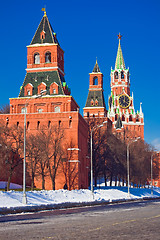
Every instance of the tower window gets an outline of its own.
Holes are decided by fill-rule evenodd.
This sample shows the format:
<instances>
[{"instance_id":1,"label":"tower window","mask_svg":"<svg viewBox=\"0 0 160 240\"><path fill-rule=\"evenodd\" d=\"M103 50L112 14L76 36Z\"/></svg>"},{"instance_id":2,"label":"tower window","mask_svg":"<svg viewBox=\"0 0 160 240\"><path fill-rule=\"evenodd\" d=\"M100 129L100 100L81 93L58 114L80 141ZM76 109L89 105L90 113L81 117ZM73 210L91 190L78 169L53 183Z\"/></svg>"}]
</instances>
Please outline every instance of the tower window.
<instances>
[{"instance_id":1,"label":"tower window","mask_svg":"<svg viewBox=\"0 0 160 240\"><path fill-rule=\"evenodd\" d=\"M40 121L38 121L37 124L37 131L39 129L40 125Z\"/></svg>"},{"instance_id":2,"label":"tower window","mask_svg":"<svg viewBox=\"0 0 160 240\"><path fill-rule=\"evenodd\" d=\"M94 106L94 100L92 98L91 102L91 106Z\"/></svg>"},{"instance_id":3,"label":"tower window","mask_svg":"<svg viewBox=\"0 0 160 240\"><path fill-rule=\"evenodd\" d=\"M43 110L40 108L38 109L38 113L42 113Z\"/></svg>"},{"instance_id":4,"label":"tower window","mask_svg":"<svg viewBox=\"0 0 160 240\"><path fill-rule=\"evenodd\" d=\"M95 106L98 106L98 100L96 98L95 102Z\"/></svg>"},{"instance_id":5,"label":"tower window","mask_svg":"<svg viewBox=\"0 0 160 240\"><path fill-rule=\"evenodd\" d=\"M27 110L24 106L21 110L21 114L22 112L24 115L25 111L27 114Z\"/></svg>"},{"instance_id":6,"label":"tower window","mask_svg":"<svg viewBox=\"0 0 160 240\"><path fill-rule=\"evenodd\" d=\"M122 70L121 75L121 79L124 79L124 72Z\"/></svg>"},{"instance_id":7,"label":"tower window","mask_svg":"<svg viewBox=\"0 0 160 240\"><path fill-rule=\"evenodd\" d=\"M125 121L125 117L126 116L122 115L122 121Z\"/></svg>"},{"instance_id":8,"label":"tower window","mask_svg":"<svg viewBox=\"0 0 160 240\"><path fill-rule=\"evenodd\" d=\"M132 115L129 116L129 121L130 121L134 120L132 119Z\"/></svg>"},{"instance_id":9,"label":"tower window","mask_svg":"<svg viewBox=\"0 0 160 240\"><path fill-rule=\"evenodd\" d=\"M89 117L89 112L87 112L87 117Z\"/></svg>"},{"instance_id":10,"label":"tower window","mask_svg":"<svg viewBox=\"0 0 160 240\"><path fill-rule=\"evenodd\" d=\"M93 80L93 85L98 85L98 77L94 77Z\"/></svg>"},{"instance_id":11,"label":"tower window","mask_svg":"<svg viewBox=\"0 0 160 240\"><path fill-rule=\"evenodd\" d=\"M34 56L34 64L40 64L40 57L39 53L35 53Z\"/></svg>"},{"instance_id":12,"label":"tower window","mask_svg":"<svg viewBox=\"0 0 160 240\"><path fill-rule=\"evenodd\" d=\"M60 107L58 106L55 107L55 112L59 113L60 111Z\"/></svg>"},{"instance_id":13,"label":"tower window","mask_svg":"<svg viewBox=\"0 0 160 240\"><path fill-rule=\"evenodd\" d=\"M69 120L69 126L71 129L72 125L72 120Z\"/></svg>"},{"instance_id":14,"label":"tower window","mask_svg":"<svg viewBox=\"0 0 160 240\"><path fill-rule=\"evenodd\" d=\"M59 120L59 128L61 125L61 120Z\"/></svg>"},{"instance_id":15,"label":"tower window","mask_svg":"<svg viewBox=\"0 0 160 240\"><path fill-rule=\"evenodd\" d=\"M118 79L118 73L117 70L114 74L115 79Z\"/></svg>"},{"instance_id":16,"label":"tower window","mask_svg":"<svg viewBox=\"0 0 160 240\"><path fill-rule=\"evenodd\" d=\"M29 124L30 124L28 120L27 122L27 131L29 128Z\"/></svg>"},{"instance_id":17,"label":"tower window","mask_svg":"<svg viewBox=\"0 0 160 240\"><path fill-rule=\"evenodd\" d=\"M56 94L56 89L54 87L53 92L53 94Z\"/></svg>"},{"instance_id":18,"label":"tower window","mask_svg":"<svg viewBox=\"0 0 160 240\"><path fill-rule=\"evenodd\" d=\"M28 90L27 93L27 95L31 95L30 92L30 90Z\"/></svg>"},{"instance_id":19,"label":"tower window","mask_svg":"<svg viewBox=\"0 0 160 240\"><path fill-rule=\"evenodd\" d=\"M51 121L48 121L48 127L49 129L51 125Z\"/></svg>"},{"instance_id":20,"label":"tower window","mask_svg":"<svg viewBox=\"0 0 160 240\"><path fill-rule=\"evenodd\" d=\"M19 126L19 122L17 122L17 129Z\"/></svg>"},{"instance_id":21,"label":"tower window","mask_svg":"<svg viewBox=\"0 0 160 240\"><path fill-rule=\"evenodd\" d=\"M45 57L45 63L51 63L51 53L50 52L46 52Z\"/></svg>"}]
</instances>

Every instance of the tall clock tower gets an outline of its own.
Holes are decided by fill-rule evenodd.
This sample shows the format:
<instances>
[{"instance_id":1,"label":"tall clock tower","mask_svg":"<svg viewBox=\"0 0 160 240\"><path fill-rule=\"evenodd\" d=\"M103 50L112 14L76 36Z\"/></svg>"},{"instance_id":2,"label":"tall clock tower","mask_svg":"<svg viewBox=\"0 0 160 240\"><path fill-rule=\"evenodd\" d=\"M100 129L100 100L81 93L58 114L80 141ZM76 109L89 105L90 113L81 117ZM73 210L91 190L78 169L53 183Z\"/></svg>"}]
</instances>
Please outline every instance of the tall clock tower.
<instances>
[{"instance_id":1,"label":"tall clock tower","mask_svg":"<svg viewBox=\"0 0 160 240\"><path fill-rule=\"evenodd\" d=\"M123 37L119 34L118 36L119 42L117 54L116 58L115 67L113 70L111 67L111 94L108 101L109 106L108 117L113 123L113 132L116 134L120 135L121 137L124 141L128 138L133 138L139 137L144 138L144 118L142 110L141 103L140 104L140 110L136 112L134 108L134 99L133 94L134 93L130 94L130 77L129 68L126 68L122 52L121 45L121 37Z\"/></svg>"}]
</instances>

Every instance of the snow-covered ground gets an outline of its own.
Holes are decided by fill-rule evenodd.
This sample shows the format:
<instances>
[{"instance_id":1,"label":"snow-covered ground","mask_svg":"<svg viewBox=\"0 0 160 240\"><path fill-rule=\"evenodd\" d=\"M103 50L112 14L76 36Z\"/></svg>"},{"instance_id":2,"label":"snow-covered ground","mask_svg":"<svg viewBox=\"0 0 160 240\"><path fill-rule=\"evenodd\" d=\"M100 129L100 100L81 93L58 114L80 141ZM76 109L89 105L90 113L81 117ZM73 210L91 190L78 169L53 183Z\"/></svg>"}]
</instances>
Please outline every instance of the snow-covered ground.
<instances>
[{"instance_id":1,"label":"snow-covered ground","mask_svg":"<svg viewBox=\"0 0 160 240\"><path fill-rule=\"evenodd\" d=\"M94 191L94 199L90 190L85 189L68 191L69 190L60 190L52 191L54 190L46 191L48 190L36 191L30 191L26 192L27 196L27 203L28 207L31 206L36 206L52 204L75 203L83 203L97 201L101 202L102 201L112 201L116 200L129 199L127 191L127 187L101 187L101 189L97 188ZM8 208L21 207L25 205L23 204L22 203L22 194L24 194L20 191L16 191L12 190L7 192L3 191L0 191L0 208ZM160 197L160 188L154 188L153 195L151 195L151 190L147 188L131 188L130 191L130 198L133 199L140 199L146 197ZM11 188L16 188L19 186L15 185L11 185ZM0 187L1 189L1 185L0 183Z\"/></svg>"}]
</instances>

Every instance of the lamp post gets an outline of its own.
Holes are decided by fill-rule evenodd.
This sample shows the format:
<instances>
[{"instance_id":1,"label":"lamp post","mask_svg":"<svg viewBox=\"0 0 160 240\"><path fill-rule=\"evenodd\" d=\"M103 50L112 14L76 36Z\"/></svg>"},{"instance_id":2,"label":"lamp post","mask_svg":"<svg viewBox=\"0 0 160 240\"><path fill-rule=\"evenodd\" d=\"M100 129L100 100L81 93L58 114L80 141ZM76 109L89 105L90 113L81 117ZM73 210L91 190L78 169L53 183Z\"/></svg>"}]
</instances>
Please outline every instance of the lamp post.
<instances>
[{"instance_id":1,"label":"lamp post","mask_svg":"<svg viewBox=\"0 0 160 240\"><path fill-rule=\"evenodd\" d=\"M23 169L23 191L22 202L23 204L27 204L26 189L26 111L27 113L26 109L28 108L26 108L29 101L31 101L33 99L39 98L43 96L43 92L44 93L48 90L42 90L40 94L41 95L36 95L31 97L28 101L25 102L24 115L24 154Z\"/></svg>"},{"instance_id":2,"label":"lamp post","mask_svg":"<svg viewBox=\"0 0 160 240\"><path fill-rule=\"evenodd\" d=\"M158 152L153 152L151 156L151 195L153 195L153 157L154 155L160 153Z\"/></svg>"},{"instance_id":3,"label":"lamp post","mask_svg":"<svg viewBox=\"0 0 160 240\"><path fill-rule=\"evenodd\" d=\"M127 171L128 185L128 196L130 199L130 189L129 188L130 182L129 177L130 179L129 166L129 148L130 144L135 143L133 142L137 142L138 138L139 139L141 138L140 137L136 138L136 139L132 141L127 144Z\"/></svg>"},{"instance_id":4,"label":"lamp post","mask_svg":"<svg viewBox=\"0 0 160 240\"><path fill-rule=\"evenodd\" d=\"M90 145L91 151L91 190L92 194L94 194L93 187L93 144L92 143L93 139L93 135L94 129L95 131L98 127L99 128L103 127L106 122L107 124L107 121L104 121L102 124L95 126L91 129Z\"/></svg>"}]
</instances>

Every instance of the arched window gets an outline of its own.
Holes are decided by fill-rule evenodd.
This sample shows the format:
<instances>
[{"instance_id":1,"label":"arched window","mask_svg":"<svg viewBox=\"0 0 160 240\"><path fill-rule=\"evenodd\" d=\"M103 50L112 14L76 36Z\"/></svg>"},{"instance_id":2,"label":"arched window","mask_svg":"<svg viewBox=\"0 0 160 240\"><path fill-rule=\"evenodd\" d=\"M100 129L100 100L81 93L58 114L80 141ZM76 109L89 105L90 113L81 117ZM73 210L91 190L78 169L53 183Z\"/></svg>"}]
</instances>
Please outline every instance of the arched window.
<instances>
[{"instance_id":1,"label":"arched window","mask_svg":"<svg viewBox=\"0 0 160 240\"><path fill-rule=\"evenodd\" d=\"M27 129L28 131L29 127L30 122L28 120L27 122Z\"/></svg>"},{"instance_id":2,"label":"arched window","mask_svg":"<svg viewBox=\"0 0 160 240\"><path fill-rule=\"evenodd\" d=\"M137 122L139 122L139 116L137 114L136 121Z\"/></svg>"},{"instance_id":3,"label":"arched window","mask_svg":"<svg viewBox=\"0 0 160 240\"><path fill-rule=\"evenodd\" d=\"M72 120L69 120L69 126L71 129L72 125Z\"/></svg>"},{"instance_id":4,"label":"arched window","mask_svg":"<svg viewBox=\"0 0 160 240\"><path fill-rule=\"evenodd\" d=\"M48 127L49 129L51 125L51 121L48 121Z\"/></svg>"},{"instance_id":5,"label":"arched window","mask_svg":"<svg viewBox=\"0 0 160 240\"><path fill-rule=\"evenodd\" d=\"M37 131L39 129L40 125L40 121L38 121L37 124Z\"/></svg>"},{"instance_id":6,"label":"arched window","mask_svg":"<svg viewBox=\"0 0 160 240\"><path fill-rule=\"evenodd\" d=\"M89 112L87 112L87 117L89 117Z\"/></svg>"},{"instance_id":7,"label":"arched window","mask_svg":"<svg viewBox=\"0 0 160 240\"><path fill-rule=\"evenodd\" d=\"M125 117L126 116L122 115L122 121L125 121Z\"/></svg>"},{"instance_id":8,"label":"arched window","mask_svg":"<svg viewBox=\"0 0 160 240\"><path fill-rule=\"evenodd\" d=\"M40 64L40 57L39 53L35 53L34 56L34 64Z\"/></svg>"},{"instance_id":9,"label":"arched window","mask_svg":"<svg viewBox=\"0 0 160 240\"><path fill-rule=\"evenodd\" d=\"M129 121L133 121L132 116L131 114L129 117Z\"/></svg>"},{"instance_id":10,"label":"arched window","mask_svg":"<svg viewBox=\"0 0 160 240\"><path fill-rule=\"evenodd\" d=\"M93 85L98 85L98 77L94 77L93 80Z\"/></svg>"},{"instance_id":11,"label":"arched window","mask_svg":"<svg viewBox=\"0 0 160 240\"><path fill-rule=\"evenodd\" d=\"M21 110L21 114L22 112L24 115L25 111L27 114L27 110L24 106Z\"/></svg>"},{"instance_id":12,"label":"arched window","mask_svg":"<svg viewBox=\"0 0 160 240\"><path fill-rule=\"evenodd\" d=\"M61 125L61 120L59 120L59 128Z\"/></svg>"},{"instance_id":13,"label":"arched window","mask_svg":"<svg viewBox=\"0 0 160 240\"><path fill-rule=\"evenodd\" d=\"M55 112L59 113L60 111L60 107L58 106L55 107Z\"/></svg>"},{"instance_id":14,"label":"arched window","mask_svg":"<svg viewBox=\"0 0 160 240\"><path fill-rule=\"evenodd\" d=\"M51 53L50 52L46 52L45 57L45 63L50 63L51 61Z\"/></svg>"},{"instance_id":15,"label":"arched window","mask_svg":"<svg viewBox=\"0 0 160 240\"><path fill-rule=\"evenodd\" d=\"M92 98L91 102L91 106L94 106L94 100Z\"/></svg>"},{"instance_id":16,"label":"arched window","mask_svg":"<svg viewBox=\"0 0 160 240\"><path fill-rule=\"evenodd\" d=\"M30 90L28 90L27 93L27 95L31 95L30 92Z\"/></svg>"},{"instance_id":17,"label":"arched window","mask_svg":"<svg viewBox=\"0 0 160 240\"><path fill-rule=\"evenodd\" d=\"M42 113L43 109L39 108L38 111L38 113Z\"/></svg>"},{"instance_id":18,"label":"arched window","mask_svg":"<svg viewBox=\"0 0 160 240\"><path fill-rule=\"evenodd\" d=\"M121 71L121 79L124 79L124 73L125 72Z\"/></svg>"},{"instance_id":19,"label":"arched window","mask_svg":"<svg viewBox=\"0 0 160 240\"><path fill-rule=\"evenodd\" d=\"M118 117L117 113L115 116L115 121L117 121Z\"/></svg>"},{"instance_id":20,"label":"arched window","mask_svg":"<svg viewBox=\"0 0 160 240\"><path fill-rule=\"evenodd\" d=\"M115 79L118 79L118 73L117 70L114 74Z\"/></svg>"},{"instance_id":21,"label":"arched window","mask_svg":"<svg viewBox=\"0 0 160 240\"><path fill-rule=\"evenodd\" d=\"M54 87L53 92L53 94L56 94L56 89Z\"/></svg>"},{"instance_id":22,"label":"arched window","mask_svg":"<svg viewBox=\"0 0 160 240\"><path fill-rule=\"evenodd\" d=\"M98 106L98 100L96 98L95 102L95 106Z\"/></svg>"}]
</instances>

